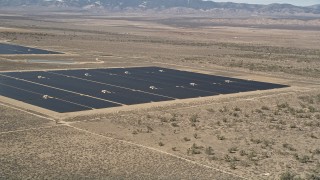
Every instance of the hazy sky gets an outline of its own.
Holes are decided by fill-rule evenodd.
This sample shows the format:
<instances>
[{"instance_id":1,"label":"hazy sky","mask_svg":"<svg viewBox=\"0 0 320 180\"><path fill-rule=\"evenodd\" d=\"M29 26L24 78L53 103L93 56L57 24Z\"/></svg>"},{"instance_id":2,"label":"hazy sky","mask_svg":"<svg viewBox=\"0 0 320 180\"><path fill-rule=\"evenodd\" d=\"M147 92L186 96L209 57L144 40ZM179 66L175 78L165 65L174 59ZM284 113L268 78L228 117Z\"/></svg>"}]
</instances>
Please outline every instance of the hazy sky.
<instances>
[{"instance_id":1,"label":"hazy sky","mask_svg":"<svg viewBox=\"0 0 320 180\"><path fill-rule=\"evenodd\" d=\"M219 2L235 2L242 3L259 4L263 4L280 3L285 3L297 5L303 6L307 6L316 4L320 4L320 0L214 0L212 1Z\"/></svg>"}]
</instances>

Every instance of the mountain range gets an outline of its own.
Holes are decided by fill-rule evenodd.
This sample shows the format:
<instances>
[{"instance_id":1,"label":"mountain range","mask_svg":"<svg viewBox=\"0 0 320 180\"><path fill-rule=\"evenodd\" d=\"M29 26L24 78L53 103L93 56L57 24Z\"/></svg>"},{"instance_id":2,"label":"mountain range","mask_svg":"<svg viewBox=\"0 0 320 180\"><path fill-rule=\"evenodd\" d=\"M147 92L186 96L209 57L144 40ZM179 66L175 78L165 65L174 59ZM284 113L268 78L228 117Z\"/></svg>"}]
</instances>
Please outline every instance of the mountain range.
<instances>
[{"instance_id":1,"label":"mountain range","mask_svg":"<svg viewBox=\"0 0 320 180\"><path fill-rule=\"evenodd\" d=\"M276 13L293 14L320 14L320 4L306 7L296 6L289 4L273 4L267 5L249 4L239 3L225 2L227 3L210 1L198 0L0 0L0 7L4 8L7 7L26 7L30 6L55 7L74 8L87 9L104 9L121 11L130 9L131 10L163 10L175 8L204 11L216 10L243 11L251 13L268 14Z\"/></svg>"}]
</instances>

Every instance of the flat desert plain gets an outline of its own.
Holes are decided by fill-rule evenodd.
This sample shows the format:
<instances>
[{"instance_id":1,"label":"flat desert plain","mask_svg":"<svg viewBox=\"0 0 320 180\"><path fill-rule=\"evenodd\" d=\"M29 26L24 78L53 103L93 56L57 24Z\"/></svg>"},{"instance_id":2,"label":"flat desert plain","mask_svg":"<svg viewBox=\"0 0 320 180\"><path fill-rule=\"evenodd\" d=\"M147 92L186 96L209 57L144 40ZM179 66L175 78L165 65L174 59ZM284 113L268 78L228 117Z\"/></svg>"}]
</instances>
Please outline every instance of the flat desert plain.
<instances>
[{"instance_id":1,"label":"flat desert plain","mask_svg":"<svg viewBox=\"0 0 320 180\"><path fill-rule=\"evenodd\" d=\"M291 178L320 179L320 23L318 19L231 18L231 19L182 16L180 17L135 15L121 16L117 14L97 15L54 12L34 14L12 12L0 16L0 42L20 45L65 53L56 55L0 55L0 71L22 71L93 68L132 67L153 66L274 83L284 84L290 86L286 88L214 96L210 97L126 106L115 109L104 109L63 114L53 113L32 107L24 103L1 97L0 106L0 179L286 179Z\"/></svg>"}]
</instances>

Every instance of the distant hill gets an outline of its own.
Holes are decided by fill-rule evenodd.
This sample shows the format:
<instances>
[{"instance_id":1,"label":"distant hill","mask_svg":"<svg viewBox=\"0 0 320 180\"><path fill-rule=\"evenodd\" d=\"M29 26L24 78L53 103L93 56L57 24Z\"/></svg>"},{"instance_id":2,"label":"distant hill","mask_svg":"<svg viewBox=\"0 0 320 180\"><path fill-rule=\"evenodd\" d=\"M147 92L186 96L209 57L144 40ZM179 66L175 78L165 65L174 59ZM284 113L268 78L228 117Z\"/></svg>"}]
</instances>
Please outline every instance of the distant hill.
<instances>
[{"instance_id":1,"label":"distant hill","mask_svg":"<svg viewBox=\"0 0 320 180\"><path fill-rule=\"evenodd\" d=\"M309 8L316 10L320 11L318 10L320 10L320 4L316 4L318 5L309 6Z\"/></svg>"},{"instance_id":2,"label":"distant hill","mask_svg":"<svg viewBox=\"0 0 320 180\"><path fill-rule=\"evenodd\" d=\"M312 14L320 14L320 5L317 5L306 7L295 6L290 4L278 4L262 5L252 4L234 3L228 2L226 3L209 1L197 0L0 0L0 7L26 7L28 6L59 7L87 9L105 9L118 11L131 10L165 10L169 9L180 8L185 9L185 11L192 10L190 11L199 10L203 11L218 10L241 11L250 13L267 14L279 13L282 14L299 14L303 13Z\"/></svg>"}]
</instances>

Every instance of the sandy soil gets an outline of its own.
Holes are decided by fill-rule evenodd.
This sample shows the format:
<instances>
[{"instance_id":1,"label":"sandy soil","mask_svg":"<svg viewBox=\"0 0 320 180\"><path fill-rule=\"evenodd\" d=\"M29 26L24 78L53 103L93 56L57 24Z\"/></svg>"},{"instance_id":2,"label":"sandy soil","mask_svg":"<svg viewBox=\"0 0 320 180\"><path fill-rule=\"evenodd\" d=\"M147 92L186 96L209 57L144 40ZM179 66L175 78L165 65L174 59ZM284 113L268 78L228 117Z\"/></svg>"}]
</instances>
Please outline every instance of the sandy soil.
<instances>
[{"instance_id":1,"label":"sandy soil","mask_svg":"<svg viewBox=\"0 0 320 180\"><path fill-rule=\"evenodd\" d=\"M0 155L7 158L1 158L1 170L0 177L4 179L97 179L152 179L156 177L159 179L222 179L238 179L237 177L230 175L196 164L187 162L178 158L130 144L81 131L70 127L60 126L56 126L47 128L7 134L0 134L1 151Z\"/></svg>"},{"instance_id":2,"label":"sandy soil","mask_svg":"<svg viewBox=\"0 0 320 180\"><path fill-rule=\"evenodd\" d=\"M51 14L24 18L12 16L0 17L0 42L7 42L67 53L62 55L0 55L0 71L88 68L97 68L143 66L160 66L204 73L288 84L290 88L272 91L262 91L157 104L147 104L110 110L105 110L68 114L57 114L1 97L0 112L0 179L86 179L232 179L280 179L291 177L306 179L320 178L320 58L320 36L318 20L249 19L236 19L182 18L140 17L130 18L106 16L76 16ZM27 61L35 59L62 60L74 61L74 64L31 63ZM260 26L266 23L270 26Z\"/></svg>"}]
</instances>

